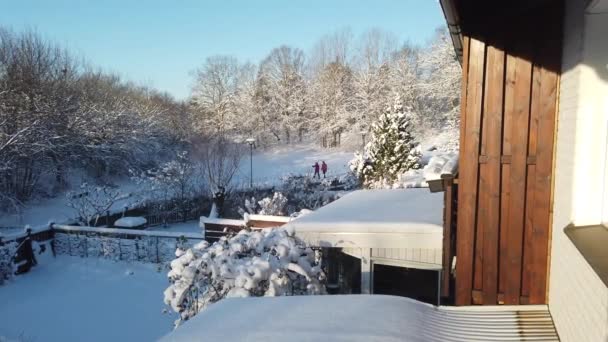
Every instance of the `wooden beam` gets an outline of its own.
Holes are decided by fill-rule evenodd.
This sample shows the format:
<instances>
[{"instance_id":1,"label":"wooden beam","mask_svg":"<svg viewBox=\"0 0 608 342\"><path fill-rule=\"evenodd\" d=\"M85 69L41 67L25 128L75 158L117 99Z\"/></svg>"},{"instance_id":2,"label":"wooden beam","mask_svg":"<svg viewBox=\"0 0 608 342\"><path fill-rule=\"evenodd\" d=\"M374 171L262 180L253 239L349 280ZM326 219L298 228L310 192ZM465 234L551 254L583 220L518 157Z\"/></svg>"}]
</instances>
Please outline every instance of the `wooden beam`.
<instances>
[{"instance_id":1,"label":"wooden beam","mask_svg":"<svg viewBox=\"0 0 608 342\"><path fill-rule=\"evenodd\" d=\"M462 115L465 117L464 130L464 146L461 146L461 160L459 172L460 183L459 192L459 204L457 233L459 241L457 248L456 296L455 301L457 305L467 305L471 303L473 272L475 229L477 194L478 165L477 160L479 154L480 124L482 107L484 72L485 45L482 41L473 38L467 39L469 47L467 55L467 73L466 108Z\"/></svg>"},{"instance_id":2,"label":"wooden beam","mask_svg":"<svg viewBox=\"0 0 608 342\"><path fill-rule=\"evenodd\" d=\"M505 107L505 116L512 117L511 142L511 150L512 162L510 166L510 177L508 183L510 190L509 206L507 214L509 218L507 229L507 242L508 246L506 250L507 260L505 299L505 304L519 304L522 268L523 230L526 193L526 166L528 135L532 65L530 61L508 54L506 68L514 72L507 72L507 86L505 92L505 102L511 104L508 113Z\"/></svg>"},{"instance_id":3,"label":"wooden beam","mask_svg":"<svg viewBox=\"0 0 608 342\"><path fill-rule=\"evenodd\" d=\"M483 284L482 291L484 304L491 305L497 304L498 281L498 261L500 214L500 178L501 166L500 162L502 139L501 135L502 127L504 80L504 67L505 55L503 50L493 46L489 46L487 54L487 65L484 100L483 134L484 138L485 152L488 158L488 163L480 167L480 185L478 229L484 232L483 245Z\"/></svg>"}]
</instances>

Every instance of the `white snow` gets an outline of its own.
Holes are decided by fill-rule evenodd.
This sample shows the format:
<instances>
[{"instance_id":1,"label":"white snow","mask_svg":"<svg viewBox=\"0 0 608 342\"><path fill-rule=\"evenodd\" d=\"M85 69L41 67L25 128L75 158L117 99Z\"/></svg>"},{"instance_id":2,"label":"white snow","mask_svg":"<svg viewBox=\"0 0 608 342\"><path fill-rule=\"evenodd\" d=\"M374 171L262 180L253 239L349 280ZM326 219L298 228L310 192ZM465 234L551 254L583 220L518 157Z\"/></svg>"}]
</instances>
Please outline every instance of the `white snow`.
<instances>
[{"instance_id":1,"label":"white snow","mask_svg":"<svg viewBox=\"0 0 608 342\"><path fill-rule=\"evenodd\" d=\"M443 193L430 193L427 188L413 188L409 189L396 189L360 190L352 192L333 202L307 215L299 217L286 225L295 228L296 234L308 231L365 233L385 233L442 231L443 221Z\"/></svg>"},{"instance_id":2,"label":"white snow","mask_svg":"<svg viewBox=\"0 0 608 342\"><path fill-rule=\"evenodd\" d=\"M327 176L334 176L346 173L349 169L348 164L353 155L353 151L345 151L334 149L324 149L312 144L295 144L286 146L274 146L264 150L254 151L253 160L253 175L254 183L259 184L267 184L274 185L278 183L282 177L292 174L305 175L312 175L313 171L312 167L316 161L320 162L324 160L328 165L328 171ZM242 159L237 176L239 181L248 184L250 176L250 157L248 153Z\"/></svg>"},{"instance_id":3,"label":"white snow","mask_svg":"<svg viewBox=\"0 0 608 342\"><path fill-rule=\"evenodd\" d=\"M443 224L443 193L430 193L427 188L412 188L410 189L395 189L361 190L355 191L311 213L287 223L284 227L295 230L295 235L311 246L332 247L367 248L432 249L441 253L442 248Z\"/></svg>"},{"instance_id":4,"label":"white snow","mask_svg":"<svg viewBox=\"0 0 608 342\"><path fill-rule=\"evenodd\" d=\"M229 298L212 305L206 310L162 338L163 342L208 341L235 342L240 341L275 341L308 342L326 341L339 342L437 342L451 341L456 342L481 341L521 341L523 336L554 341L558 340L546 305L500 306L434 306L404 297L380 295L333 295L329 296L304 296L248 298ZM523 324L522 312L534 313L537 324Z\"/></svg>"},{"instance_id":5,"label":"white snow","mask_svg":"<svg viewBox=\"0 0 608 342\"><path fill-rule=\"evenodd\" d=\"M0 336L21 341L153 341L171 331L175 314L163 314L164 305L162 299L162 292L168 286L165 271L158 272L155 265L136 263L116 262L100 259L59 256L42 262L28 273L16 277L0 289Z\"/></svg>"},{"instance_id":6,"label":"white snow","mask_svg":"<svg viewBox=\"0 0 608 342\"><path fill-rule=\"evenodd\" d=\"M132 228L141 226L146 224L147 220L143 217L122 217L114 222L114 226L119 227L128 228Z\"/></svg>"},{"instance_id":7,"label":"white snow","mask_svg":"<svg viewBox=\"0 0 608 342\"><path fill-rule=\"evenodd\" d=\"M185 323L173 332L165 336L161 341L220 341L224 342L241 341L345 341L353 342L367 341L424 341L425 327L423 314L427 311L434 310L432 306L406 298L380 295L334 295L330 296L302 296L259 298L229 298L212 305L208 309Z\"/></svg>"},{"instance_id":8,"label":"white snow","mask_svg":"<svg viewBox=\"0 0 608 342\"><path fill-rule=\"evenodd\" d=\"M426 181L440 179L442 175L447 174L453 174L457 171L458 165L458 153L436 153L436 154L431 155L427 165L423 168L423 175Z\"/></svg>"},{"instance_id":9,"label":"white snow","mask_svg":"<svg viewBox=\"0 0 608 342\"><path fill-rule=\"evenodd\" d=\"M174 233L193 233L202 234L202 229L199 225L199 221L186 221L188 222L176 223L171 223L166 226L162 225L147 228L146 230L149 231L176 232Z\"/></svg>"},{"instance_id":10,"label":"white snow","mask_svg":"<svg viewBox=\"0 0 608 342\"><path fill-rule=\"evenodd\" d=\"M249 220L258 221L265 221L282 223L286 223L292 220L292 218L288 216L265 215L256 214L248 214L247 217L249 218L244 221L251 221Z\"/></svg>"},{"instance_id":11,"label":"white snow","mask_svg":"<svg viewBox=\"0 0 608 342\"><path fill-rule=\"evenodd\" d=\"M201 234L182 232L162 231L140 230L114 228L94 227L74 226L55 224L53 228L61 231L76 232L104 233L109 234L122 234L136 236L145 236L156 237L175 238L184 237L188 239L203 239Z\"/></svg>"}]
</instances>

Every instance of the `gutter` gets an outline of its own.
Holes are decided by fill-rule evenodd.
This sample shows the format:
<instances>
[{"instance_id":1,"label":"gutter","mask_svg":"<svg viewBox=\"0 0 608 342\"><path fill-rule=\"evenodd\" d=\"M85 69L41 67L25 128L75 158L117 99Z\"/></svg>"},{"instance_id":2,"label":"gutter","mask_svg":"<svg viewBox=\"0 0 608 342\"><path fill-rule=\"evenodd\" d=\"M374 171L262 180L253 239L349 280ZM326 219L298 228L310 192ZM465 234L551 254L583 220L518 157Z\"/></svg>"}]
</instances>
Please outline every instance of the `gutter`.
<instances>
[{"instance_id":1,"label":"gutter","mask_svg":"<svg viewBox=\"0 0 608 342\"><path fill-rule=\"evenodd\" d=\"M455 53L460 63L462 64L463 54L462 32L460 26L461 25L459 16L453 0L440 0L439 2L445 17L449 33L454 47Z\"/></svg>"}]
</instances>

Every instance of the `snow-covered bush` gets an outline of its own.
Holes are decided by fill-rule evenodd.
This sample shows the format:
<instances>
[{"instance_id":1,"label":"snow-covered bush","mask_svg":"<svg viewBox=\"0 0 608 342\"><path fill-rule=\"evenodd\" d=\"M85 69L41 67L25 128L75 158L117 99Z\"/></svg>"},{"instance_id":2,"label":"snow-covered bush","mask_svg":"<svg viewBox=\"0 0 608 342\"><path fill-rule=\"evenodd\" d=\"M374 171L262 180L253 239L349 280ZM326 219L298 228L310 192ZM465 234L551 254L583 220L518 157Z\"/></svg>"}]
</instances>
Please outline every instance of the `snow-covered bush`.
<instances>
[{"instance_id":1,"label":"snow-covered bush","mask_svg":"<svg viewBox=\"0 0 608 342\"><path fill-rule=\"evenodd\" d=\"M272 197L266 197L259 201L256 201L255 197L251 197L251 199L245 199L245 208L241 209L242 213L268 215L273 215L282 216L286 215L286 208L288 200L283 194L279 192L275 192Z\"/></svg>"},{"instance_id":2,"label":"snow-covered bush","mask_svg":"<svg viewBox=\"0 0 608 342\"><path fill-rule=\"evenodd\" d=\"M267 197L258 202L260 209L259 214L264 215L276 215L280 216L285 215L285 208L287 204L288 200L283 194L279 192L275 192L272 198Z\"/></svg>"},{"instance_id":3,"label":"snow-covered bush","mask_svg":"<svg viewBox=\"0 0 608 342\"><path fill-rule=\"evenodd\" d=\"M0 248L0 285L4 284L4 282L10 279L14 274L15 270L15 266L13 260L13 258L16 252L16 243L12 242L3 244Z\"/></svg>"},{"instance_id":4,"label":"snow-covered bush","mask_svg":"<svg viewBox=\"0 0 608 342\"><path fill-rule=\"evenodd\" d=\"M181 315L176 322L176 326L192 317L212 303L228 297L303 295L325 294L324 282L325 276L321 268L321 256L296 237L293 231L280 228L268 229L270 230L256 231L243 230L233 237L223 237L212 245L204 241L187 250L177 249L176 254L177 258L171 262L171 270L168 274L171 284L164 292L164 302Z\"/></svg>"},{"instance_id":5,"label":"snow-covered bush","mask_svg":"<svg viewBox=\"0 0 608 342\"><path fill-rule=\"evenodd\" d=\"M167 206L179 207L183 209L188 208L191 204L191 200L194 196L203 192L204 185L202 180L202 176L199 170L200 166L195 165L186 151L177 152L174 159L162 164L157 168L151 169L139 174L135 174L132 178L142 189L138 192L144 196L141 200L153 203L157 203L161 206L166 206L156 209L163 210L168 210Z\"/></svg>"},{"instance_id":6,"label":"snow-covered bush","mask_svg":"<svg viewBox=\"0 0 608 342\"><path fill-rule=\"evenodd\" d=\"M370 188L383 187L394 182L401 174L408 170L420 168L421 153L412 134L410 120L411 114L403 108L402 104L396 103L373 124L371 140L365 147L364 153L357 152L350 163L351 170L360 179L364 186Z\"/></svg>"}]
</instances>

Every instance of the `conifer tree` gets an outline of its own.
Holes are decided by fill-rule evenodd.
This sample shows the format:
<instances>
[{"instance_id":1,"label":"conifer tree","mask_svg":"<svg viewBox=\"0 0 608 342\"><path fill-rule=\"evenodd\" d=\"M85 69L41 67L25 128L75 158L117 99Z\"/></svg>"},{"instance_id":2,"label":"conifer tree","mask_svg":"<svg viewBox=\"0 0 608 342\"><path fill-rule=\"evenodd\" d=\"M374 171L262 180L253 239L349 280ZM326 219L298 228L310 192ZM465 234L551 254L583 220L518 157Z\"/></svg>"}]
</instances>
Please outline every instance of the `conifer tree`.
<instances>
[{"instance_id":1,"label":"conifer tree","mask_svg":"<svg viewBox=\"0 0 608 342\"><path fill-rule=\"evenodd\" d=\"M365 147L364 154L357 153L351 163L351 169L360 179L365 187L380 187L384 184L391 184L403 173L408 170L420 168L420 159L421 155L411 131L411 115L398 100L394 105L390 106L386 112L380 116L376 122L372 125L371 140Z\"/></svg>"}]
</instances>

